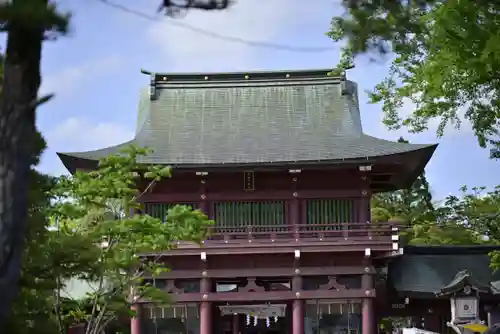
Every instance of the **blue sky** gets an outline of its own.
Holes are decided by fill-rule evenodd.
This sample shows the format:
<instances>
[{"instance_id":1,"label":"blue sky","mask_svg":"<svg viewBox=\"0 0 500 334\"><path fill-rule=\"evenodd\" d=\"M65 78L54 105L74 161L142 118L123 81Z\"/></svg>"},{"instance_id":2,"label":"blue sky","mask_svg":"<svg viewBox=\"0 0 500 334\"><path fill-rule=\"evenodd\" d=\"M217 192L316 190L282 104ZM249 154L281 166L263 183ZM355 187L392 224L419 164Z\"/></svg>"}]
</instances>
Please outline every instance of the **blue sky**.
<instances>
[{"instance_id":1,"label":"blue sky","mask_svg":"<svg viewBox=\"0 0 500 334\"><path fill-rule=\"evenodd\" d=\"M189 12L186 17L173 20L158 16L159 21L147 20L110 7L96 0L63 2L62 7L74 13L69 36L44 44L42 91L56 93L55 99L41 108L38 114L38 125L48 142L49 148L44 154L40 169L51 174L60 174L66 172L54 152L61 151L78 151L96 149L119 143L133 138L139 90L148 84L148 77L140 73L141 68L156 72L198 71L203 72L322 68L329 68L337 63L339 48L324 35L332 16L340 12L339 1L323 0L306 1L300 0L238 0L230 10L221 13ZM417 135L408 135L404 131L390 132L381 124L380 105L367 105L364 90L371 88L387 74L388 62L381 61L374 63L361 59L348 76L358 83L364 131L368 134L387 139L395 140L401 135L415 143L441 143L427 168L428 177L436 199L456 192L461 185L475 186L500 184L499 163L488 160L488 151L479 148L469 126L465 125L460 131L450 129L444 138L438 139L432 131ZM332 48L328 51L311 53L262 48L216 39L176 26L176 21L214 32L244 39L306 47L319 47ZM128 0L115 0L121 4L154 16L159 0L136 1ZM412 111L409 104L402 112Z\"/></svg>"}]
</instances>

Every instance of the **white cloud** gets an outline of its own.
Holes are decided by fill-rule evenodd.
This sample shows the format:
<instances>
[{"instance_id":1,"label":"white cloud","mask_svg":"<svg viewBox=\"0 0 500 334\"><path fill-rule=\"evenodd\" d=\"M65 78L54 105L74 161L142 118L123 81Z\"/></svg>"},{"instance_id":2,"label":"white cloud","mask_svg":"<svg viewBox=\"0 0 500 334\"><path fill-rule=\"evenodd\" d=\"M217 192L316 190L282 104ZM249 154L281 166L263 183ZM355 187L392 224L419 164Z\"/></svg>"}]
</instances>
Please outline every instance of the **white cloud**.
<instances>
[{"instance_id":1,"label":"white cloud","mask_svg":"<svg viewBox=\"0 0 500 334\"><path fill-rule=\"evenodd\" d=\"M43 77L42 85L40 89L40 94L55 93L59 96L67 94L70 94L75 91L77 87L87 83L93 78L103 73L107 74L118 69L123 63L122 57L114 56L110 56L91 60L82 63L62 68L56 72L45 74Z\"/></svg>"},{"instance_id":2,"label":"white cloud","mask_svg":"<svg viewBox=\"0 0 500 334\"><path fill-rule=\"evenodd\" d=\"M98 149L117 144L127 141L133 138L134 132L131 128L118 123L108 122L93 122L84 118L71 117L56 125L52 130L47 132L46 138L50 148L59 151L67 152L82 151Z\"/></svg>"},{"instance_id":3,"label":"white cloud","mask_svg":"<svg viewBox=\"0 0 500 334\"><path fill-rule=\"evenodd\" d=\"M61 175L67 172L57 156L55 152L75 152L99 149L125 142L133 138L134 133L133 129L127 127L117 123L107 122L93 122L87 119L72 117L58 124L48 131L43 131L48 144L48 150L44 152L39 170L54 175Z\"/></svg>"},{"instance_id":4,"label":"white cloud","mask_svg":"<svg viewBox=\"0 0 500 334\"><path fill-rule=\"evenodd\" d=\"M147 33L152 43L165 55L161 64L168 64L168 71L235 71L247 69L258 69L258 56L262 49L254 46L217 39L176 25L190 25L203 30L249 41L277 42L275 37L299 26L307 27L307 22L315 19L318 8L325 8L324 3L312 4L305 5L305 1L283 0L269 0L260 4L254 0L238 0L228 10L208 13L199 11L191 11L182 19L169 19L152 25ZM308 44L296 40L295 45Z\"/></svg>"}]
</instances>

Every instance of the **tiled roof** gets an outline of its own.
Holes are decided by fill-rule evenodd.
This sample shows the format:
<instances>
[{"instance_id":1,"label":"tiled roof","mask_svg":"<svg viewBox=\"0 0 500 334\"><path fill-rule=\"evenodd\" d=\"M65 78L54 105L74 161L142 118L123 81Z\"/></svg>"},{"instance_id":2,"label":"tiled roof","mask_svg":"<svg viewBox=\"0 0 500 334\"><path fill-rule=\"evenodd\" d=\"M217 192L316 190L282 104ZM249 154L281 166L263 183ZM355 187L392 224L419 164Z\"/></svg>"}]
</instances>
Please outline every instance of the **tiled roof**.
<instances>
[{"instance_id":1,"label":"tiled roof","mask_svg":"<svg viewBox=\"0 0 500 334\"><path fill-rule=\"evenodd\" d=\"M150 92L142 91L135 138L127 143L95 151L59 154L62 159L74 158L96 160L119 151L121 147L132 143L139 146L152 148L155 152L140 162L159 164L189 165L254 164L357 160L427 149L432 153L436 146L399 143L379 139L363 134L358 104L356 84L343 78L327 76L327 69L317 71L283 72L233 73L209 75L196 74L156 75Z\"/></svg>"},{"instance_id":2,"label":"tiled roof","mask_svg":"<svg viewBox=\"0 0 500 334\"><path fill-rule=\"evenodd\" d=\"M445 289L457 284L462 280L463 273L470 273L473 277L474 283L481 287L490 287L493 292L497 290L495 287L496 281L500 280L500 272L494 273L490 267L490 258L488 254L491 249L485 247L483 252L479 252L475 250L468 252L463 247L460 252L444 252L437 247L433 247L429 252L423 252L419 254L406 254L389 264L388 278L391 285L399 292L424 293L435 294L440 292Z\"/></svg>"},{"instance_id":3,"label":"tiled roof","mask_svg":"<svg viewBox=\"0 0 500 334\"><path fill-rule=\"evenodd\" d=\"M466 286L470 286L480 292L487 293L493 293L497 294L499 292L494 284L493 286L491 282L482 282L477 280L474 275L465 269L466 270L459 271L451 282L450 282L439 291L438 295L449 295L463 290Z\"/></svg>"}]
</instances>

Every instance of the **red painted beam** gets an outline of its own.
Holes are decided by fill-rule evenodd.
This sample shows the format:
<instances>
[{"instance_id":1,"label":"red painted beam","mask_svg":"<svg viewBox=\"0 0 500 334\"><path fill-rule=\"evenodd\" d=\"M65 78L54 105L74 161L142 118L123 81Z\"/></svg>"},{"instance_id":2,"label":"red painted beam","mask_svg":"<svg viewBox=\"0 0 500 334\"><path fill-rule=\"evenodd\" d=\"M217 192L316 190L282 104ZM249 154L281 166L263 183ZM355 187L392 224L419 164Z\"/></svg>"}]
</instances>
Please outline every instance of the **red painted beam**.
<instances>
[{"instance_id":1,"label":"red painted beam","mask_svg":"<svg viewBox=\"0 0 500 334\"><path fill-rule=\"evenodd\" d=\"M372 298L376 297L374 288L370 290L356 289L349 289L345 290L325 290L303 291L298 292L290 291L277 291L255 292L234 292L212 293L205 294L199 293L168 294L174 302L184 303L205 301L218 302L243 302L266 301L281 301L299 299L345 299L354 300L368 297ZM141 300L141 302L146 303L149 301L147 300Z\"/></svg>"},{"instance_id":2,"label":"red painted beam","mask_svg":"<svg viewBox=\"0 0 500 334\"><path fill-rule=\"evenodd\" d=\"M319 242L291 241L287 243L273 245L269 243L263 244L254 243L250 244L242 242L237 244L205 244L202 246L193 245L189 247L179 247L168 251L162 252L149 253L141 254L141 256L157 256L161 255L168 256L200 256L200 252L205 252L207 256L216 255L239 254L283 254L288 253L293 254L295 250L307 253L340 252L358 252L363 255L366 248L370 248L372 252L372 257L377 252L386 252L392 250L392 241L384 242L374 240L367 240L362 242L358 241L352 242L332 241L334 242Z\"/></svg>"},{"instance_id":3,"label":"red painted beam","mask_svg":"<svg viewBox=\"0 0 500 334\"><path fill-rule=\"evenodd\" d=\"M211 193L209 190L205 195L205 200L213 202L216 201L240 201L263 200L283 200L299 198L306 199L339 198L353 198L361 196L361 189L334 189L332 190L304 190L296 192L288 190L264 191L258 191L246 192L234 191ZM196 202L200 201L200 195L197 193L146 193L140 197L140 201L144 203L166 203L189 202Z\"/></svg>"},{"instance_id":4,"label":"red painted beam","mask_svg":"<svg viewBox=\"0 0 500 334\"><path fill-rule=\"evenodd\" d=\"M168 279L189 279L206 277L211 278L252 277L291 277L295 275L295 269L291 267L289 268L259 268L229 269L187 270L176 270L175 267L172 271L163 273L155 278ZM317 276L340 275L359 275L368 273L372 274L376 273L374 267L370 266L368 272L365 271L366 266L328 266L324 267L300 267L300 276ZM145 274L143 278L149 278L153 276Z\"/></svg>"}]
</instances>

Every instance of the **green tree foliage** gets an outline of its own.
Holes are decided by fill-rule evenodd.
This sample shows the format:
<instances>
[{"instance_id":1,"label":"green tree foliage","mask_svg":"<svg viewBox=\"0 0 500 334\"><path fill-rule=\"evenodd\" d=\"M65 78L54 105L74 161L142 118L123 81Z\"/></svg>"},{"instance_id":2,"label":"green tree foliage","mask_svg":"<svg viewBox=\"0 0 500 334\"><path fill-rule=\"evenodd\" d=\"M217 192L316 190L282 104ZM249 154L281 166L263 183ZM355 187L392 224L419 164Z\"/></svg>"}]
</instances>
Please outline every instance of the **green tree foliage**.
<instances>
[{"instance_id":1,"label":"green tree foliage","mask_svg":"<svg viewBox=\"0 0 500 334\"><path fill-rule=\"evenodd\" d=\"M131 214L140 207L139 199L143 192L149 190L156 183L170 176L170 169L156 166L148 167L135 163L139 157L147 154L147 150L131 147L119 155L111 156L101 161L98 169L90 172L78 172L74 176L60 179L54 193L58 200L53 211L60 228L58 233L73 240L74 249L82 253L79 263L79 273L75 276L92 284L94 291L86 296L85 306L72 313L74 317L80 318L87 323L86 334L97 334L120 315L130 313L130 303L136 298L145 298L158 303L166 302L164 292L149 284L142 284L144 272L149 273L155 277L167 270L161 256L157 254L172 248L180 241L200 243L206 236L207 226L212 223L201 211L192 209L186 206L177 206L169 210L165 222L147 215ZM146 182L145 190L137 188Z\"/></svg>"},{"instance_id":2,"label":"green tree foliage","mask_svg":"<svg viewBox=\"0 0 500 334\"><path fill-rule=\"evenodd\" d=\"M485 244L500 244L500 231L498 227L500 223L499 211L500 203L500 187L490 192L485 192L483 188L473 188L470 192L463 186L458 196L450 195L441 203L436 204L423 211L419 209L412 211L412 206L402 199L401 194L384 194L378 195L374 198L372 211L374 220L394 220L406 227L403 233L405 243L416 245L462 245ZM498 262L500 265L500 255L497 260L492 256L492 265ZM391 200L385 200L388 196Z\"/></svg>"},{"instance_id":3,"label":"green tree foliage","mask_svg":"<svg viewBox=\"0 0 500 334\"><path fill-rule=\"evenodd\" d=\"M443 218L450 222L458 224L467 228L475 232L480 242L489 244L500 245L500 186L496 186L493 190L487 192L485 187L477 187L470 189L466 187L461 187L459 196L449 196L444 203ZM500 268L500 252L493 252L491 255L492 261L491 266L495 269Z\"/></svg>"},{"instance_id":4,"label":"green tree foliage","mask_svg":"<svg viewBox=\"0 0 500 334\"><path fill-rule=\"evenodd\" d=\"M403 234L406 238L409 244L414 245L473 245L486 243L478 233L472 229L455 222L423 222L415 224L407 231Z\"/></svg>"},{"instance_id":5,"label":"green tree foliage","mask_svg":"<svg viewBox=\"0 0 500 334\"><path fill-rule=\"evenodd\" d=\"M370 95L371 102L383 104L384 122L391 130L405 127L412 132L420 132L427 129L430 121L438 122L437 134L442 135L449 124L459 127L463 119L470 122L481 147L492 147L492 157L500 157L499 127L500 123L500 2L478 0L427 0L417 1L345 0L346 16L334 18L328 35L336 41L347 39L347 46L344 50L344 59L350 59L359 54L375 50L384 53L393 52L395 56L388 77L378 84ZM398 111L407 100L415 105L413 112L408 115L401 115ZM340 71L348 62L344 60L339 66Z\"/></svg>"}]
</instances>

